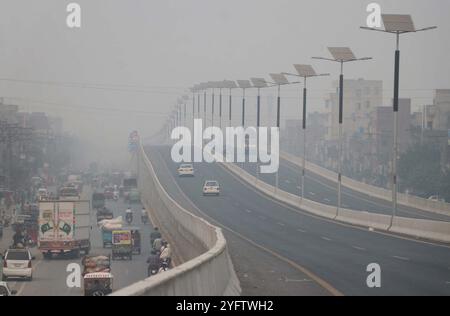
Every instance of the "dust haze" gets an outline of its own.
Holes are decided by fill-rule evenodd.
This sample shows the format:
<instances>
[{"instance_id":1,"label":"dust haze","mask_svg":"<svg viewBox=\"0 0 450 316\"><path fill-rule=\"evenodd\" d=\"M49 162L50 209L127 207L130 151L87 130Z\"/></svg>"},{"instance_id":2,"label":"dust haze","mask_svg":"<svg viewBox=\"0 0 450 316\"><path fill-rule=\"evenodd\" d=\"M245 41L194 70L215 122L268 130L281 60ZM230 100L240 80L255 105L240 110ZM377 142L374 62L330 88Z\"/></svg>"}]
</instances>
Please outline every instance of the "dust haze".
<instances>
[{"instance_id":1,"label":"dust haze","mask_svg":"<svg viewBox=\"0 0 450 316\"><path fill-rule=\"evenodd\" d=\"M217 1L197 0L79 0L82 10L82 28L70 30L66 25L66 5L73 1L51 0L30 1L20 0L0 0L0 95L6 103L19 105L22 111L36 112L41 111L64 118L64 130L84 141L86 162L98 161L109 167L126 166L128 162L127 139L131 131L138 130L144 140L161 128L179 96L186 94L192 85L203 81L247 79L251 77L267 77L272 72L293 71L292 63L312 63L319 72L330 72L332 77L313 81L310 85L311 94L310 111L323 111L325 93L329 92L339 70L336 65L312 62L311 56L327 55L326 46L350 46L358 57L372 56L374 61L346 68L346 78L359 78L383 80L385 105L389 105L392 95L393 39L383 35L366 34L357 27L366 23L366 6L373 1L349 0L342 1L236 0ZM391 1L378 1L384 13L403 13L413 15L417 26L439 25L439 30L402 39L402 88L412 100L413 107L427 102L432 103L432 89L450 87L450 62L447 57L450 46L447 34L450 29L450 1ZM300 116L297 87L285 88L285 100L282 119ZM267 88L262 97L263 123L270 125L276 92ZM249 92L249 118L255 118L252 96L256 92Z\"/></svg>"}]
</instances>

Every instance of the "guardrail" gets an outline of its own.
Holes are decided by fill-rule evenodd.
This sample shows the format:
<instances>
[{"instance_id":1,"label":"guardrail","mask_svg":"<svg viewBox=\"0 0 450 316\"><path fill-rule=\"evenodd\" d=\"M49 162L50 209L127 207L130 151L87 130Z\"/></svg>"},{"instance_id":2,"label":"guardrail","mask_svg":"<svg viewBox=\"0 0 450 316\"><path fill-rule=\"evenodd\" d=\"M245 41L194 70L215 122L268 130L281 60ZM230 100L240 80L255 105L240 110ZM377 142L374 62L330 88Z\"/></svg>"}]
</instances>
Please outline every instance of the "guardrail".
<instances>
[{"instance_id":1,"label":"guardrail","mask_svg":"<svg viewBox=\"0 0 450 316\"><path fill-rule=\"evenodd\" d=\"M336 207L312 201L279 189L261 180L234 164L230 163L220 163L224 168L268 196L287 204L313 214L330 219L359 226L411 236L417 238L423 238L436 241L450 243L450 222L446 222L398 217L395 216L391 227L390 223L392 217L387 215L341 208L336 218L337 209Z\"/></svg>"},{"instance_id":2,"label":"guardrail","mask_svg":"<svg viewBox=\"0 0 450 316\"><path fill-rule=\"evenodd\" d=\"M152 217L158 224L164 235L168 235L174 242L175 249L186 262L170 270L138 282L113 293L114 296L152 296L165 295L188 296L233 296L240 295L241 291L240 285L228 252L227 243L220 228L214 226L203 219L187 211L172 199L161 184L150 161L146 155L141 145L138 156L138 181L142 202Z\"/></svg>"},{"instance_id":3,"label":"guardrail","mask_svg":"<svg viewBox=\"0 0 450 316\"><path fill-rule=\"evenodd\" d=\"M398 204L414 208L433 213L450 216L450 203L429 200L412 195L402 193L398 193ZM363 193L373 197L388 201L392 201L392 192L389 190L368 184L343 176L342 179L342 185L357 192ZM337 183L337 173L308 161L305 164L307 170L320 176L330 181ZM280 157L293 164L300 166L302 166L302 160L304 159L285 152L281 152Z\"/></svg>"}]
</instances>

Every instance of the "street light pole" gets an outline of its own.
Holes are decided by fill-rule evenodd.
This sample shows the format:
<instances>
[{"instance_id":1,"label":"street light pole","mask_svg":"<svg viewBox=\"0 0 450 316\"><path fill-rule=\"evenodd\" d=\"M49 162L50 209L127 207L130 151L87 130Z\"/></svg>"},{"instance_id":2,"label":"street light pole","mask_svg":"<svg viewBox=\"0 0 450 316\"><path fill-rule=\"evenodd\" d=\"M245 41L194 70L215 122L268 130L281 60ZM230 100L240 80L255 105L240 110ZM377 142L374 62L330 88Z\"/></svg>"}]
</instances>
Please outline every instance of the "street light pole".
<instances>
[{"instance_id":1,"label":"street light pole","mask_svg":"<svg viewBox=\"0 0 450 316\"><path fill-rule=\"evenodd\" d=\"M306 163L306 131L307 109L307 79L313 77L327 76L331 75L327 73L321 74L317 74L311 65L307 65L295 64L294 66L296 69L298 74L284 73L282 74L303 78L303 84L304 82L303 91L303 101L302 120L303 142L303 157L302 162L301 185L301 199L304 200L305 190Z\"/></svg>"},{"instance_id":2,"label":"street light pole","mask_svg":"<svg viewBox=\"0 0 450 316\"><path fill-rule=\"evenodd\" d=\"M335 218L338 217L341 206L342 184L342 143L343 121L343 102L344 76L343 69L344 63L351 62L367 60L373 59L370 57L356 58L350 48L346 47L329 47L328 49L331 54L333 58L313 57L313 59L325 60L340 63L339 90L339 114L338 137L338 186L337 190L338 200Z\"/></svg>"},{"instance_id":3,"label":"street light pole","mask_svg":"<svg viewBox=\"0 0 450 316\"><path fill-rule=\"evenodd\" d=\"M398 207L397 199L398 193L398 178L397 173L398 151L398 122L399 100L400 67L400 35L436 29L438 27L434 26L418 29L415 28L411 15L386 14L382 14L383 22L385 29L372 28L368 27L361 27L361 29L386 33L394 34L396 38L396 44L394 68L394 85L393 108L394 119L393 142L392 169L392 214L389 229L392 227L394 219L397 213Z\"/></svg>"},{"instance_id":4,"label":"street light pole","mask_svg":"<svg viewBox=\"0 0 450 316\"><path fill-rule=\"evenodd\" d=\"M220 85L219 90L219 127L221 130L222 126L222 85Z\"/></svg>"},{"instance_id":5,"label":"street light pole","mask_svg":"<svg viewBox=\"0 0 450 316\"><path fill-rule=\"evenodd\" d=\"M242 128L245 128L245 114L246 96L246 89L251 88L252 86L249 80L237 80L238 85L242 90L242 109L241 124Z\"/></svg>"}]
</instances>

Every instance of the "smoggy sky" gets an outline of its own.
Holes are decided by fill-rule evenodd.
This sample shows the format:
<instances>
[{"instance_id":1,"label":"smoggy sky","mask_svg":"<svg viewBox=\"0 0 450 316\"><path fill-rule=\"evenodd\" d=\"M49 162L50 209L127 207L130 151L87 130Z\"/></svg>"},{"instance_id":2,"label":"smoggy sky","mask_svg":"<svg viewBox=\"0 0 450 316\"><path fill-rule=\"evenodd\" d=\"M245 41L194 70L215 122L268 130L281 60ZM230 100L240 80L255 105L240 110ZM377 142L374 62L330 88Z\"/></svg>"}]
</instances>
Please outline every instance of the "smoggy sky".
<instances>
[{"instance_id":1,"label":"smoggy sky","mask_svg":"<svg viewBox=\"0 0 450 316\"><path fill-rule=\"evenodd\" d=\"M323 98L340 72L337 64L310 60L312 56L328 56L327 46L350 46L358 57L372 56L375 60L345 66L345 78L379 79L384 81L384 105L389 105L392 96L393 58L395 44L393 36L360 30L358 26L365 25L367 15L366 6L373 1L351 0L221 0L83 0L75 1L53 0L0 0L0 94L7 103L19 104L26 111L43 111L64 117L65 129L87 140L99 150L91 158L113 161L125 160L128 133L136 128L144 136L149 136L161 127L178 97L194 84L202 81L259 77L269 78L271 72L294 71L292 63L311 63L320 72L330 72L332 77L310 80L310 111L323 109ZM439 30L408 35L402 37L401 97L412 97L414 106L432 103L433 88L450 88L450 39L449 0L392 0L377 2L381 5L383 13L411 14L417 27L437 25ZM297 117L299 113L297 104L298 86L283 88L283 118ZM66 6L71 2L80 3L82 10L82 28L70 30L66 25ZM266 95L276 95L276 89L264 91L262 108L267 125L271 112ZM254 115L252 96L255 92L249 92L249 116ZM241 93L236 92L235 105Z\"/></svg>"}]
</instances>

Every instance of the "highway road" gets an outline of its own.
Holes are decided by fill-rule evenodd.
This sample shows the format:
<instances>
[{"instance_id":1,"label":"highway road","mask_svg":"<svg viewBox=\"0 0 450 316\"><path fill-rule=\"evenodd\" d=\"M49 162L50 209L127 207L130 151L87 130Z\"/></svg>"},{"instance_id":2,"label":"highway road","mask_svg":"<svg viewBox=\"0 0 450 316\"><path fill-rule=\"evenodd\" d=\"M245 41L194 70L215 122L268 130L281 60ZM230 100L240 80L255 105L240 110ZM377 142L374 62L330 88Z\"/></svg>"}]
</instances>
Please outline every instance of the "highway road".
<instances>
[{"instance_id":1,"label":"highway road","mask_svg":"<svg viewBox=\"0 0 450 316\"><path fill-rule=\"evenodd\" d=\"M67 266L71 263L77 263L81 265L81 259L56 258L51 260L45 260L36 248L31 250L36 259L33 262L33 281L29 282L20 280L8 280L8 284L14 289L18 291L18 295L25 296L79 296L84 294L81 288L69 288L65 282L69 274L66 270ZM144 225L141 221L140 217L142 206L139 204L131 204L134 214L132 226L137 226L141 228L142 247L142 251L141 255L133 255L133 261L113 261L112 266L112 273L114 276L114 289L117 290L147 277L147 267L146 260L150 252L150 240L151 224ZM103 249L102 244L101 233L96 224L96 216L95 211L92 211L91 221L92 225L91 241L92 245L91 254L109 254L111 249ZM113 210L115 217L123 215L128 205L121 200L116 202L112 201L107 201L107 207ZM2 252L11 244L12 236L11 228L7 228L4 236L0 241L0 251Z\"/></svg>"},{"instance_id":2,"label":"highway road","mask_svg":"<svg viewBox=\"0 0 450 316\"><path fill-rule=\"evenodd\" d=\"M310 200L333 206L337 206L337 184L314 173L307 171L305 179L305 197ZM342 190L342 207L357 210L373 212L390 215L392 214L392 203L343 187ZM300 167L281 158L279 172L279 189L301 196L301 167ZM450 221L450 217L445 215L435 214L414 208L398 205L398 216L413 218ZM259 178L265 182L275 186L275 174L258 174ZM257 164L253 163L246 163L244 169L256 177Z\"/></svg>"},{"instance_id":3,"label":"highway road","mask_svg":"<svg viewBox=\"0 0 450 316\"><path fill-rule=\"evenodd\" d=\"M450 295L450 248L446 245L423 242L345 225L311 215L271 199L259 193L220 167L214 164L199 163L194 165L196 174L194 178L178 178L176 171L177 165L170 160L170 147L152 147L146 149L155 166L159 177L169 193L183 205L188 204L205 218L223 227L229 245L232 258L246 294L252 286L252 282L246 282L242 269L247 274L256 271L253 280L260 276L269 276L272 272L284 268L288 263L298 273L280 280L286 286L297 281L300 285L306 274L312 286L310 294L318 293L320 286L330 294L341 293L345 295ZM238 258L245 250L235 240L252 245L265 253L266 257L247 262L253 266L246 266ZM381 288L369 288L365 282L369 274L366 270L370 263L377 263L381 268ZM201 190L204 180L219 180L223 192L217 197L204 197ZM260 287L251 293L282 294L279 290L281 284L266 282L264 290ZM299 285L298 292L294 289L289 294L296 295L305 294L308 290ZM272 265L274 258L283 263Z\"/></svg>"}]
</instances>

